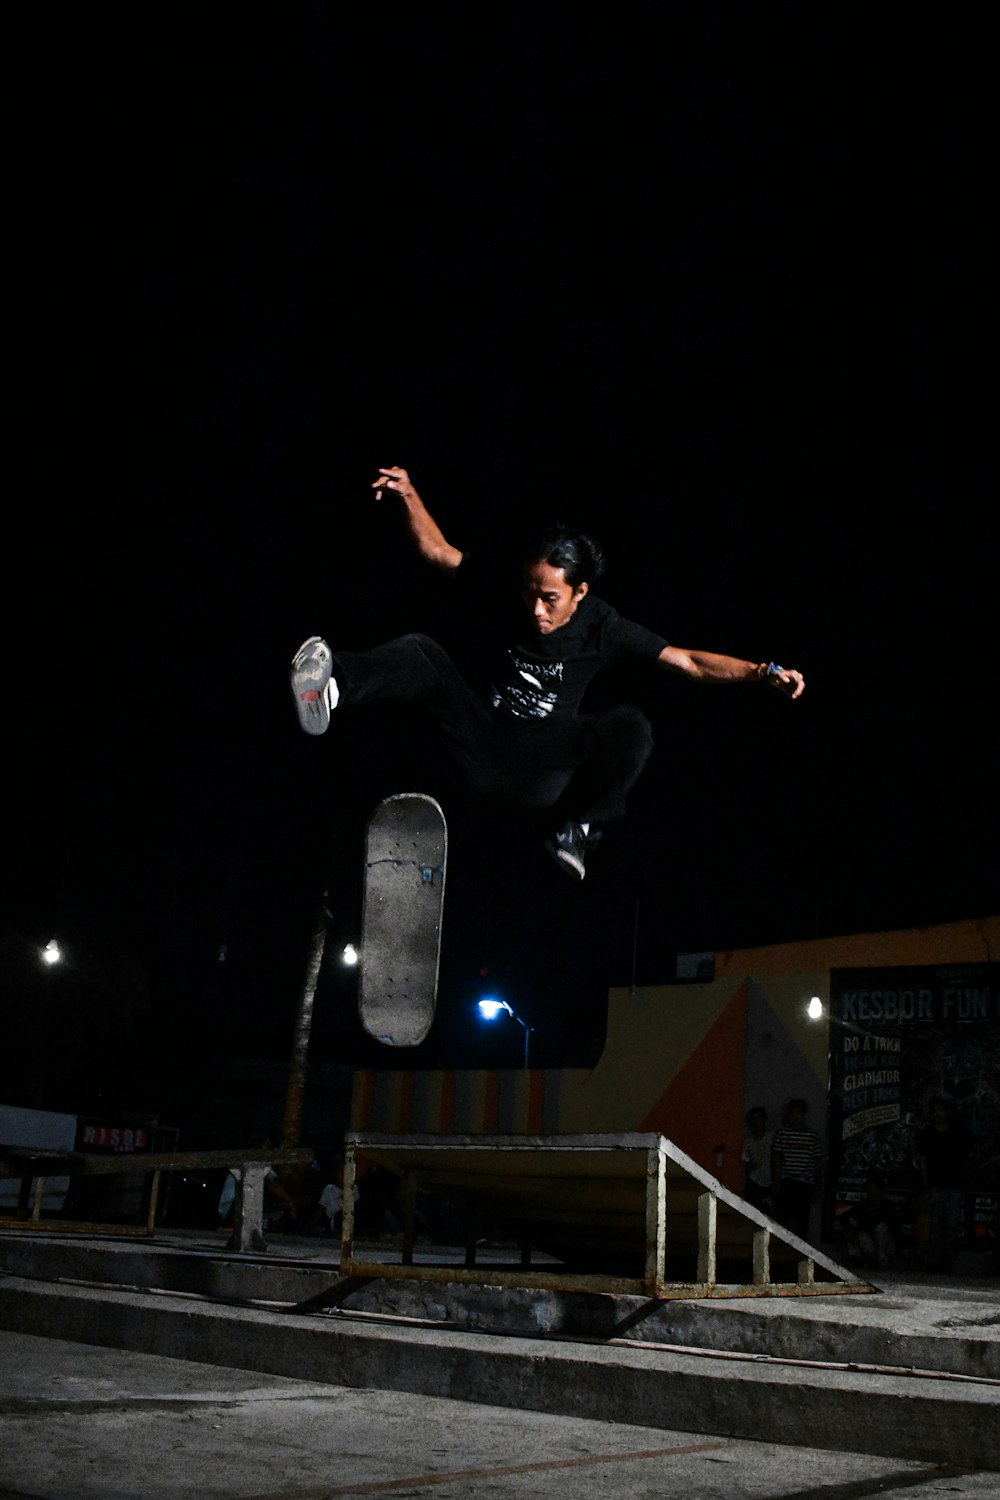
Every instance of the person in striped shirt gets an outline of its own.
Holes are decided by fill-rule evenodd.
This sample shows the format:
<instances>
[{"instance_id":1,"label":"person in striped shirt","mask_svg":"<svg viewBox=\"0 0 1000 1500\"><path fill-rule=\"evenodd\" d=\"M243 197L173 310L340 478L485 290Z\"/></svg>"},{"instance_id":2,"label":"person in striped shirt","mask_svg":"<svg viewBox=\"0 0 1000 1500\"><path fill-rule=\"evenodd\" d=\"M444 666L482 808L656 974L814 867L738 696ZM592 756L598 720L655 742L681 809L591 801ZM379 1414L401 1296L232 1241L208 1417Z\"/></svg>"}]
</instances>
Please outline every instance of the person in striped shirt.
<instances>
[{"instance_id":1,"label":"person in striped shirt","mask_svg":"<svg viewBox=\"0 0 1000 1500\"><path fill-rule=\"evenodd\" d=\"M772 1174L775 1218L799 1237L807 1238L811 1209L820 1173L821 1149L818 1135L806 1126L807 1102L800 1098L794 1098L788 1102L785 1115L786 1123L775 1134L772 1146Z\"/></svg>"}]
</instances>

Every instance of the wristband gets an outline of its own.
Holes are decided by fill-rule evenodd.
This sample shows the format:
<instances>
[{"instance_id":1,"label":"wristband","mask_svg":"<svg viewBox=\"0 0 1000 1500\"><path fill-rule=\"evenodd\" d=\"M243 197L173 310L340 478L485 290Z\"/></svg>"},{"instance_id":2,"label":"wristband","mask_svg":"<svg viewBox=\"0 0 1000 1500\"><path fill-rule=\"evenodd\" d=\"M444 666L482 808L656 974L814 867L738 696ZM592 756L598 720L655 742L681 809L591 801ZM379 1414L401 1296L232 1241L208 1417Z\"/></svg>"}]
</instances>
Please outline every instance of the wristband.
<instances>
[{"instance_id":1,"label":"wristband","mask_svg":"<svg viewBox=\"0 0 1000 1500\"><path fill-rule=\"evenodd\" d=\"M757 675L760 680L767 680L780 674L784 669L779 665L774 662L765 663L761 662L757 668Z\"/></svg>"}]
</instances>

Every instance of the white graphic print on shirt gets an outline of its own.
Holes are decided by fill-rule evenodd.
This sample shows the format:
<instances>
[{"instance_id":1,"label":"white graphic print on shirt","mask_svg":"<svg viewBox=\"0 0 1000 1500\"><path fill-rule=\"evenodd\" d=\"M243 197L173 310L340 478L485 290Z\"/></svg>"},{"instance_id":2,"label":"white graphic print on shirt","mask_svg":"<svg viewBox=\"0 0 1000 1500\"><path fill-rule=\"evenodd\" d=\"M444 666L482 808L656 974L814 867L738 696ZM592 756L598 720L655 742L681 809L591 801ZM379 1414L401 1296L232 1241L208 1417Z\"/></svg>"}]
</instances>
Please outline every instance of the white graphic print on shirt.
<instances>
[{"instance_id":1,"label":"white graphic print on shirt","mask_svg":"<svg viewBox=\"0 0 1000 1500\"><path fill-rule=\"evenodd\" d=\"M557 691L549 689L548 684L562 684L564 665L563 661L545 662L520 660L512 651L508 653L514 673L509 681L493 688L491 699L492 705L520 718L543 718L550 715L557 702Z\"/></svg>"}]
</instances>

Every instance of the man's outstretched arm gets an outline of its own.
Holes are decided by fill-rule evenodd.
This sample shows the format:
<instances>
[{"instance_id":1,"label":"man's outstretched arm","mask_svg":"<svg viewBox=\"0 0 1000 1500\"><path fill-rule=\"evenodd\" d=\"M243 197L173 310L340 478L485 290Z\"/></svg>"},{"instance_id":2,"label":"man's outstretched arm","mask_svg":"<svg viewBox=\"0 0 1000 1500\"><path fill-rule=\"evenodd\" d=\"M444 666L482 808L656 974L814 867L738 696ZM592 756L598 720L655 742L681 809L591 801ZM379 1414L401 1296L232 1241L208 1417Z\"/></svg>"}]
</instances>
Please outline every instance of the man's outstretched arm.
<instances>
[{"instance_id":1,"label":"man's outstretched arm","mask_svg":"<svg viewBox=\"0 0 1000 1500\"><path fill-rule=\"evenodd\" d=\"M430 514L412 483L406 470L398 467L379 468L380 477L371 486L376 492L376 499L381 499L384 492L389 489L399 496L404 508L409 532L420 556L432 566L446 571L458 568L463 559L463 553L449 543Z\"/></svg>"},{"instance_id":2,"label":"man's outstretched arm","mask_svg":"<svg viewBox=\"0 0 1000 1500\"><path fill-rule=\"evenodd\" d=\"M773 663L756 663L713 653L668 646L659 653L658 662L665 667L693 680L717 683L764 681L795 700L803 693L805 684L802 674L796 670L783 668Z\"/></svg>"}]
</instances>

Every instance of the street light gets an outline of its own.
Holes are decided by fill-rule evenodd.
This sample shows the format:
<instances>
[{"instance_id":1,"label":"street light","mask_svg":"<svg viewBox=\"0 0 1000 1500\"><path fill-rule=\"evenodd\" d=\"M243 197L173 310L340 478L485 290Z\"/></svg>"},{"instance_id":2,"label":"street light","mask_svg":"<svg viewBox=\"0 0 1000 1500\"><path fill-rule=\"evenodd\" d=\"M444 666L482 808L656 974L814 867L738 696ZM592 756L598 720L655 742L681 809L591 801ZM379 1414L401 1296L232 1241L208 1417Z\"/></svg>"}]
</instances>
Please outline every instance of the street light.
<instances>
[{"instance_id":1,"label":"street light","mask_svg":"<svg viewBox=\"0 0 1000 1500\"><path fill-rule=\"evenodd\" d=\"M56 904L55 917L53 927L58 931L61 923L62 911L71 851L67 849L64 858ZM42 953L42 961L49 966L53 966L61 962L63 956L57 940L54 936L47 943Z\"/></svg>"},{"instance_id":2,"label":"street light","mask_svg":"<svg viewBox=\"0 0 1000 1500\"><path fill-rule=\"evenodd\" d=\"M529 1065L529 1055L530 1037L533 1030L513 1009L508 1002L496 997L484 997L478 1001L478 1007L484 1020L492 1022L501 1012L505 1012L522 1027L524 1034L524 1067L527 1071Z\"/></svg>"},{"instance_id":3,"label":"street light","mask_svg":"<svg viewBox=\"0 0 1000 1500\"><path fill-rule=\"evenodd\" d=\"M824 1010L822 1000L817 996L812 996L808 1003L807 1014L811 1020L818 1020L823 1016Z\"/></svg>"}]
</instances>

